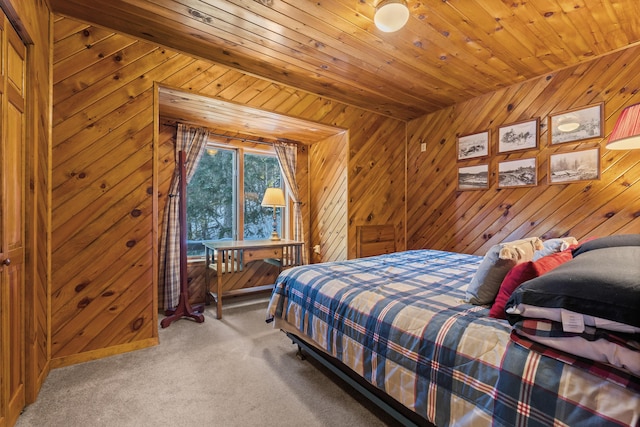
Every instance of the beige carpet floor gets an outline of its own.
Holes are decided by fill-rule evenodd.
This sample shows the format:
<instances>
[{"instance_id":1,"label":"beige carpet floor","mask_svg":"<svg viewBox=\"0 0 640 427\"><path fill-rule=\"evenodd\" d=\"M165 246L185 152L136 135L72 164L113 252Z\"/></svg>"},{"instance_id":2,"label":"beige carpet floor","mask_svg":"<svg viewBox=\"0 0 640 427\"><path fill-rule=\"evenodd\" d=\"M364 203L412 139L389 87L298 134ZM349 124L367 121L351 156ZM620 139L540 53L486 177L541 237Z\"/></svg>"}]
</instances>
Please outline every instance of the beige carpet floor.
<instances>
[{"instance_id":1,"label":"beige carpet floor","mask_svg":"<svg viewBox=\"0 0 640 427\"><path fill-rule=\"evenodd\" d=\"M150 348L71 366L52 370L45 382L35 403L28 406L18 420L17 426L71 427L188 425L219 426L379 426L394 425L394 420L368 402L318 364L309 360L302 361L296 357L297 347L280 331L265 323L268 295L225 301L222 320L215 319L214 310L208 306L205 312L205 322L201 324L182 318L159 332L160 345Z\"/></svg>"}]
</instances>

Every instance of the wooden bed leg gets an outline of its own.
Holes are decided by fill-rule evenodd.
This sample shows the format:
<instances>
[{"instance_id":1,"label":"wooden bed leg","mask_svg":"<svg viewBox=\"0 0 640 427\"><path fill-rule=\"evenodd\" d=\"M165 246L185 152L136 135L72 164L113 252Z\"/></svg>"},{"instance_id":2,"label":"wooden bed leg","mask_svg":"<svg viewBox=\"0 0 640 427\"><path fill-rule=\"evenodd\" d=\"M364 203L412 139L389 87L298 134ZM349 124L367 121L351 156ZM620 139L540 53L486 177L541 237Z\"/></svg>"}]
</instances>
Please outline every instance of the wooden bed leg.
<instances>
[{"instance_id":1,"label":"wooden bed leg","mask_svg":"<svg viewBox=\"0 0 640 427\"><path fill-rule=\"evenodd\" d=\"M306 356L304 354L300 345L297 345L298 349L296 353L296 357L303 361L306 360Z\"/></svg>"}]
</instances>

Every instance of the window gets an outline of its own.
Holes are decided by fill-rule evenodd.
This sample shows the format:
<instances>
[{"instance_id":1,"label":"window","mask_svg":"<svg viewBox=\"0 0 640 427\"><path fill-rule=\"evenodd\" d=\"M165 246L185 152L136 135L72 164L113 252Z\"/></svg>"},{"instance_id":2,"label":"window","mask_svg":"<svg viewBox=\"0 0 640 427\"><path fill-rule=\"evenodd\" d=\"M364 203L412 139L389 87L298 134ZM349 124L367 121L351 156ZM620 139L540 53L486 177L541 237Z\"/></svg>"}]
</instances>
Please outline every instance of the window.
<instances>
[{"instance_id":1,"label":"window","mask_svg":"<svg viewBox=\"0 0 640 427\"><path fill-rule=\"evenodd\" d=\"M261 205L262 199L265 192L268 187L282 187L281 182L281 175L279 163L275 155L255 154L247 154L244 155L244 222L243 233L244 239L268 239L271 235L273 228L273 208L266 208ZM278 233L281 234L282 226L282 209L276 209L276 225Z\"/></svg>"},{"instance_id":2,"label":"window","mask_svg":"<svg viewBox=\"0 0 640 427\"><path fill-rule=\"evenodd\" d=\"M269 239L273 224L273 208L268 208L261 205L263 195L267 187L283 187L282 176L277 158L271 147L266 146L260 150L216 145L209 145L205 150L194 174L187 187L187 226L188 256L204 255L204 248L200 242L207 240ZM277 209L277 232L282 236L283 220L283 209Z\"/></svg>"}]
</instances>

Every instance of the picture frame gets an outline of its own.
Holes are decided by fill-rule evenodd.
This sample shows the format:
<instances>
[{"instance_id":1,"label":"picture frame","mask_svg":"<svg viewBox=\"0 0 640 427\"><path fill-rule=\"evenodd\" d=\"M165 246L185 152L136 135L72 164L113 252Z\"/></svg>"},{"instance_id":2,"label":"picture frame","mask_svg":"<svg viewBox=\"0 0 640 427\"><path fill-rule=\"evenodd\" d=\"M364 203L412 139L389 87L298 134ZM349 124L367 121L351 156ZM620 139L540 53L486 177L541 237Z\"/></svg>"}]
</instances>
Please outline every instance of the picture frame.
<instances>
[{"instance_id":1,"label":"picture frame","mask_svg":"<svg viewBox=\"0 0 640 427\"><path fill-rule=\"evenodd\" d=\"M533 149L538 147L538 140L539 118L535 118L535 119L513 123L499 127L498 138L498 152L501 153L526 150Z\"/></svg>"},{"instance_id":2,"label":"picture frame","mask_svg":"<svg viewBox=\"0 0 640 427\"><path fill-rule=\"evenodd\" d=\"M458 167L458 190L480 190L489 188L489 164L481 164L478 165Z\"/></svg>"},{"instance_id":3,"label":"picture frame","mask_svg":"<svg viewBox=\"0 0 640 427\"><path fill-rule=\"evenodd\" d=\"M582 141L590 139L602 138L604 135L603 125L604 121L604 103L600 103L565 111L560 113L550 115L548 118L548 125L549 145L553 145L565 143Z\"/></svg>"},{"instance_id":4,"label":"picture frame","mask_svg":"<svg viewBox=\"0 0 640 427\"><path fill-rule=\"evenodd\" d=\"M504 161L498 162L498 187L501 188L528 187L533 187L537 185L538 174L537 173L537 161L536 157Z\"/></svg>"},{"instance_id":5,"label":"picture frame","mask_svg":"<svg viewBox=\"0 0 640 427\"><path fill-rule=\"evenodd\" d=\"M538 130L540 123L540 118L534 118L536 119L523 121L501 126L498 130L498 153L505 153L513 151L520 151L533 149L538 147Z\"/></svg>"},{"instance_id":6,"label":"picture frame","mask_svg":"<svg viewBox=\"0 0 640 427\"><path fill-rule=\"evenodd\" d=\"M485 130L477 133L460 136L457 139L457 160L466 160L474 158L488 157L490 148L490 130Z\"/></svg>"},{"instance_id":7,"label":"picture frame","mask_svg":"<svg viewBox=\"0 0 640 427\"><path fill-rule=\"evenodd\" d=\"M549 170L548 174L549 184L561 184L600 179L600 158L599 147L589 149L560 153L551 154L548 162L549 166Z\"/></svg>"}]
</instances>

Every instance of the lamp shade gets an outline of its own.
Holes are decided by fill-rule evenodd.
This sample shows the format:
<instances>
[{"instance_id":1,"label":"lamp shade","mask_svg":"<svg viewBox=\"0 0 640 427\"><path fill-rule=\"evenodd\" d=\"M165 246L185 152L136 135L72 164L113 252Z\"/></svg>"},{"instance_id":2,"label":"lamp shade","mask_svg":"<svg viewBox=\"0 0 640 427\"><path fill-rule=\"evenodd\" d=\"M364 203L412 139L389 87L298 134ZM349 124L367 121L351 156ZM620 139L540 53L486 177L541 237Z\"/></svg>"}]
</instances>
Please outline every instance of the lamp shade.
<instances>
[{"instance_id":1,"label":"lamp shade","mask_svg":"<svg viewBox=\"0 0 640 427\"><path fill-rule=\"evenodd\" d=\"M607 143L606 148L615 150L636 149L640 148L640 103L626 107L619 116L617 121Z\"/></svg>"},{"instance_id":2,"label":"lamp shade","mask_svg":"<svg viewBox=\"0 0 640 427\"><path fill-rule=\"evenodd\" d=\"M380 0L376 7L376 11L374 17L374 22L377 28L385 32L393 32L397 31L405 25L409 18L409 10L405 0Z\"/></svg>"},{"instance_id":3,"label":"lamp shade","mask_svg":"<svg viewBox=\"0 0 640 427\"><path fill-rule=\"evenodd\" d=\"M283 190L280 188L267 188L264 195L261 205L265 207L285 207L285 200Z\"/></svg>"}]
</instances>

